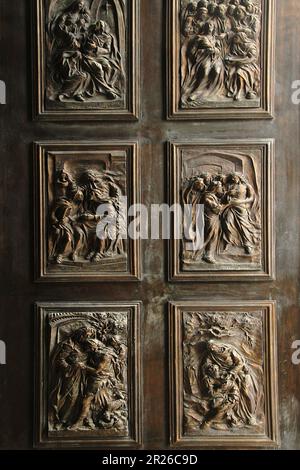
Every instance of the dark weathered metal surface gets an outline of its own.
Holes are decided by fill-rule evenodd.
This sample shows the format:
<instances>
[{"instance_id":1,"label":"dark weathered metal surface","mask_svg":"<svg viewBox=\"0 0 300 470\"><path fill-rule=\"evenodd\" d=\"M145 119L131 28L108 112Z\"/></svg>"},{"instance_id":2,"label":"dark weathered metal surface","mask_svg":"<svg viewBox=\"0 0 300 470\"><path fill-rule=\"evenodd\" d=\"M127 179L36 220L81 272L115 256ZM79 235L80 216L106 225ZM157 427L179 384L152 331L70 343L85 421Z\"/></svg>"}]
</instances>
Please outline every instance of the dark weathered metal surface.
<instances>
[{"instance_id":1,"label":"dark weathered metal surface","mask_svg":"<svg viewBox=\"0 0 300 470\"><path fill-rule=\"evenodd\" d=\"M34 301L80 301L89 302L142 300L144 304L143 352L144 384L144 446L148 449L169 447L167 321L166 304L168 300L190 299L227 301L231 299L242 301L269 299L277 300L279 370L280 428L283 449L300 449L300 380L299 367L291 363L291 342L300 338L299 277L300 268L299 235L300 231L299 198L300 161L299 156L299 107L291 103L291 82L300 78L299 46L300 16L298 0L277 1L276 80L275 120L261 121L169 122L165 120L166 112L165 105L166 97L165 64L166 2L162 0L141 0L141 84L142 108L140 122L109 123L31 122L32 99L31 46L30 38L31 16L28 0L0 0L1 29L0 73L8 88L7 106L0 106L1 152L0 185L0 214L1 304L0 335L7 345L7 365L0 368L1 391L0 444L1 449L31 449L33 444L33 392L34 386L33 363L35 355L33 336ZM33 205L33 175L32 142L39 140L139 140L142 154L142 199L145 204L160 203L167 199L167 177L166 140L195 140L202 139L276 139L275 167L276 249L276 281L263 283L167 283L167 244L163 241L143 241L143 282L122 283L66 284L34 284Z\"/></svg>"}]
</instances>

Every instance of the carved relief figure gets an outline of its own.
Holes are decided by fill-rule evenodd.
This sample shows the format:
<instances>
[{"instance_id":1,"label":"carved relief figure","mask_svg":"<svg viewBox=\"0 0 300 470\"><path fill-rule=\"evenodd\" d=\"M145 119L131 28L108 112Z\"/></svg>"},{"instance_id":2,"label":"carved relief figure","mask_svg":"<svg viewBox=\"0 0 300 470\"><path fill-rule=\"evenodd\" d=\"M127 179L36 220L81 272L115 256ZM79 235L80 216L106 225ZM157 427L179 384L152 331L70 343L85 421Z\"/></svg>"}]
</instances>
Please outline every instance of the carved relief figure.
<instances>
[{"instance_id":1,"label":"carved relief figure","mask_svg":"<svg viewBox=\"0 0 300 470\"><path fill-rule=\"evenodd\" d=\"M117 271L126 261L127 256L126 235L126 208L122 199L127 194L126 171L126 165L125 160L121 163L110 157L106 158L100 156L91 160L84 157L77 159L49 156L50 162L49 186L48 245L48 262L50 266L56 265L84 269L96 268L97 264L105 267L105 263L114 263Z\"/></svg>"},{"instance_id":2,"label":"carved relief figure","mask_svg":"<svg viewBox=\"0 0 300 470\"><path fill-rule=\"evenodd\" d=\"M54 102L62 102L73 106L77 102L97 103L116 102L116 107L122 107L124 103L126 87L124 58L125 52L124 48L125 8L123 2L112 0L76 0L68 1L49 1L49 12L47 28L47 85L46 96L50 104Z\"/></svg>"},{"instance_id":3,"label":"carved relief figure","mask_svg":"<svg viewBox=\"0 0 300 470\"><path fill-rule=\"evenodd\" d=\"M213 432L217 430L221 432L230 433L245 431L256 433L263 429L264 407L264 398L262 350L263 342L262 312L224 312L185 312L183 318L184 329L183 348L184 374L184 433L189 435Z\"/></svg>"},{"instance_id":4,"label":"carved relief figure","mask_svg":"<svg viewBox=\"0 0 300 470\"><path fill-rule=\"evenodd\" d=\"M261 0L221 0L217 2L210 0L201 0L197 2L181 1L181 108L194 108L206 106L231 106L258 107L260 99L261 72L260 65L261 7Z\"/></svg>"},{"instance_id":5,"label":"carved relief figure","mask_svg":"<svg viewBox=\"0 0 300 470\"><path fill-rule=\"evenodd\" d=\"M182 204L189 207L190 214L185 213L184 236L182 254L182 262L184 270L203 269L213 269L217 270L228 269L259 269L262 262L261 206L260 182L261 174L260 161L254 155L237 152L215 151L199 147L199 151L189 151L183 156L182 193ZM199 241L196 220L199 226L199 209L202 204L203 210L203 239L201 244Z\"/></svg>"},{"instance_id":6,"label":"carved relief figure","mask_svg":"<svg viewBox=\"0 0 300 470\"><path fill-rule=\"evenodd\" d=\"M49 357L49 393L48 422L49 432L57 433L98 431L103 435L111 434L128 435L127 349L127 316L123 314L101 312L69 313L50 313L48 318L51 333Z\"/></svg>"},{"instance_id":7,"label":"carved relief figure","mask_svg":"<svg viewBox=\"0 0 300 470\"><path fill-rule=\"evenodd\" d=\"M245 253L251 255L252 251L259 241L260 237L259 232L260 227L256 223L254 218L256 214L251 215L251 209L255 200L256 196L253 189L246 179L244 175L231 174L227 178L224 199L226 208L222 211L221 222L223 240L225 247L229 244L244 247Z\"/></svg>"}]
</instances>

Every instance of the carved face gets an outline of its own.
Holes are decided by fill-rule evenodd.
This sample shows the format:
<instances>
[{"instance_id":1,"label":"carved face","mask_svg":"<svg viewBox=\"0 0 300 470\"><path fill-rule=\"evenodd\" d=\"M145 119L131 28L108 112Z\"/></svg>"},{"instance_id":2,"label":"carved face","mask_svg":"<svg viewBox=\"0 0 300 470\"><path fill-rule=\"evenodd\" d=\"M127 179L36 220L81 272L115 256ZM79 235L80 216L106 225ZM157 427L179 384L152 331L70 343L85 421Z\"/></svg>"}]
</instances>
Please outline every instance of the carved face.
<instances>
[{"instance_id":1,"label":"carved face","mask_svg":"<svg viewBox=\"0 0 300 470\"><path fill-rule=\"evenodd\" d=\"M211 23L208 23L208 33L213 35L215 30L215 28L213 24L214 23L209 22Z\"/></svg>"},{"instance_id":2,"label":"carved face","mask_svg":"<svg viewBox=\"0 0 300 470\"><path fill-rule=\"evenodd\" d=\"M102 180L100 175L95 172L91 172L93 171L86 173L85 177L90 188L94 189L98 189L102 184Z\"/></svg>"},{"instance_id":3,"label":"carved face","mask_svg":"<svg viewBox=\"0 0 300 470\"><path fill-rule=\"evenodd\" d=\"M200 191L202 192L205 188L205 183L203 178L197 178L197 179L194 184L194 188L196 191Z\"/></svg>"},{"instance_id":4,"label":"carved face","mask_svg":"<svg viewBox=\"0 0 300 470\"><path fill-rule=\"evenodd\" d=\"M242 5L251 11L252 9L253 11L253 2L250 0L242 0Z\"/></svg>"},{"instance_id":5,"label":"carved face","mask_svg":"<svg viewBox=\"0 0 300 470\"><path fill-rule=\"evenodd\" d=\"M95 336L95 330L92 328L87 328L86 331L86 338L91 338Z\"/></svg>"},{"instance_id":6,"label":"carved face","mask_svg":"<svg viewBox=\"0 0 300 470\"><path fill-rule=\"evenodd\" d=\"M197 4L196 2L192 2L188 5L187 10L190 14L194 14L196 12L197 8Z\"/></svg>"},{"instance_id":7,"label":"carved face","mask_svg":"<svg viewBox=\"0 0 300 470\"><path fill-rule=\"evenodd\" d=\"M235 8L235 6L233 5L229 5L227 11L227 16L232 17L234 16Z\"/></svg>"},{"instance_id":8,"label":"carved face","mask_svg":"<svg viewBox=\"0 0 300 470\"><path fill-rule=\"evenodd\" d=\"M83 342L88 340L89 339L94 337L95 335L95 331L93 328L89 327L83 327L75 332L75 337L78 342Z\"/></svg>"},{"instance_id":9,"label":"carved face","mask_svg":"<svg viewBox=\"0 0 300 470\"><path fill-rule=\"evenodd\" d=\"M208 345L208 349L212 352L216 353L221 354L226 352L226 348L224 346L220 345L217 344L213 342L209 342Z\"/></svg>"},{"instance_id":10,"label":"carved face","mask_svg":"<svg viewBox=\"0 0 300 470\"><path fill-rule=\"evenodd\" d=\"M237 175L232 175L230 178L230 183L233 184L239 184L240 182L240 177Z\"/></svg>"},{"instance_id":11,"label":"carved face","mask_svg":"<svg viewBox=\"0 0 300 470\"><path fill-rule=\"evenodd\" d=\"M217 196L221 197L224 193L223 185L221 181L215 181L214 184L214 192Z\"/></svg>"},{"instance_id":12,"label":"carved face","mask_svg":"<svg viewBox=\"0 0 300 470\"><path fill-rule=\"evenodd\" d=\"M202 6L199 10L198 8L197 15L197 19L201 21L205 21L208 17L208 12L207 8L203 7Z\"/></svg>"},{"instance_id":13,"label":"carved face","mask_svg":"<svg viewBox=\"0 0 300 470\"><path fill-rule=\"evenodd\" d=\"M201 176L202 180L203 179L206 186L210 185L210 184L212 181L212 175L209 173L203 173Z\"/></svg>"},{"instance_id":14,"label":"carved face","mask_svg":"<svg viewBox=\"0 0 300 470\"><path fill-rule=\"evenodd\" d=\"M82 0L80 0L78 3L78 9L79 11L83 11L85 8L85 2Z\"/></svg>"},{"instance_id":15,"label":"carved face","mask_svg":"<svg viewBox=\"0 0 300 470\"><path fill-rule=\"evenodd\" d=\"M204 7L207 8L208 2L207 0L199 0L198 5L197 3L197 7L198 11L199 9Z\"/></svg>"},{"instance_id":16,"label":"carved face","mask_svg":"<svg viewBox=\"0 0 300 470\"><path fill-rule=\"evenodd\" d=\"M105 21L101 20L102 21L98 21L95 28L95 33L98 34L109 33L109 26Z\"/></svg>"},{"instance_id":17,"label":"carved face","mask_svg":"<svg viewBox=\"0 0 300 470\"><path fill-rule=\"evenodd\" d=\"M105 361L105 354L101 352L97 351L96 350L93 354L93 359L95 364L99 365Z\"/></svg>"},{"instance_id":18,"label":"carved face","mask_svg":"<svg viewBox=\"0 0 300 470\"><path fill-rule=\"evenodd\" d=\"M69 181L69 177L67 173L63 170L59 172L57 178L58 176L58 181L62 183L65 183Z\"/></svg>"},{"instance_id":19,"label":"carved face","mask_svg":"<svg viewBox=\"0 0 300 470\"><path fill-rule=\"evenodd\" d=\"M101 21L100 20L97 24L95 31L98 34L102 34L104 31L104 23Z\"/></svg>"},{"instance_id":20,"label":"carved face","mask_svg":"<svg viewBox=\"0 0 300 470\"><path fill-rule=\"evenodd\" d=\"M238 7L235 10L234 17L235 15L236 20L238 20L239 21L244 19L245 17L245 13L243 9Z\"/></svg>"},{"instance_id":21,"label":"carved face","mask_svg":"<svg viewBox=\"0 0 300 470\"><path fill-rule=\"evenodd\" d=\"M212 3L208 4L208 11L209 15L213 16L215 13L216 5L215 3Z\"/></svg>"},{"instance_id":22,"label":"carved face","mask_svg":"<svg viewBox=\"0 0 300 470\"><path fill-rule=\"evenodd\" d=\"M217 16L222 19L225 19L226 17L226 5L222 4L220 4L216 9L216 13L215 11L216 16Z\"/></svg>"}]
</instances>

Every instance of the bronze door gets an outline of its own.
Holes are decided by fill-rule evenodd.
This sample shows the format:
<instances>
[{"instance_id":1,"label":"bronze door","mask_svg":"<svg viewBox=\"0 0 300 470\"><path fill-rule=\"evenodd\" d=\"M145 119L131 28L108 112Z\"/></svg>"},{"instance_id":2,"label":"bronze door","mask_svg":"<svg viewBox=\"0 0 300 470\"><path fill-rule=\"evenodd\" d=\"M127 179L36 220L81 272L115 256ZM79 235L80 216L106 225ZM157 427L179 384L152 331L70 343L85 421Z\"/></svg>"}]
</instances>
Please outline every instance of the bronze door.
<instances>
[{"instance_id":1,"label":"bronze door","mask_svg":"<svg viewBox=\"0 0 300 470\"><path fill-rule=\"evenodd\" d=\"M14 449L87 447L163 449L178 448L300 448L300 389L297 344L300 334L299 287L299 127L298 78L300 73L298 43L300 14L297 0L247 0L231 2L164 0L116 0L79 2L43 0L0 0L0 40L1 130L0 206L1 210L1 315L0 319L1 377L0 449ZM141 240L123 239L121 234L134 218L125 211L114 230L102 222L104 217L119 215L126 196L125 208L142 203L150 215L154 205L190 205L190 219L181 226L181 239L175 238L175 225L171 227L171 240L151 232ZM201 218L204 241L197 246L194 230ZM99 223L107 239L97 238ZM106 213L97 213L100 203L106 203ZM197 204L204 210L198 215Z\"/></svg>"}]
</instances>

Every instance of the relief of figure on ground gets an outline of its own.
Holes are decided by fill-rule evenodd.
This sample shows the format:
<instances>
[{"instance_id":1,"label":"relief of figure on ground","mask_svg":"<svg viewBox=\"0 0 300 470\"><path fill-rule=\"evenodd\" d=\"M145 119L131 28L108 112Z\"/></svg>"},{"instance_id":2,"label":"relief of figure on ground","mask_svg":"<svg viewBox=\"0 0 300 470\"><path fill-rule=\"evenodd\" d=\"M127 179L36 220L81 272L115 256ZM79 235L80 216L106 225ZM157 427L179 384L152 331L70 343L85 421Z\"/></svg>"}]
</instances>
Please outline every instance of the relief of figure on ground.
<instances>
[{"instance_id":1,"label":"relief of figure on ground","mask_svg":"<svg viewBox=\"0 0 300 470\"><path fill-rule=\"evenodd\" d=\"M49 399L49 425L50 431L75 432L100 430L126 435L128 428L127 377L127 348L126 337L127 331L125 323L114 318L112 314L93 314L90 322L84 324L82 319L78 318L74 315L73 324L67 321L67 314L64 322L67 326L62 326L62 330L58 336L50 356Z\"/></svg>"},{"instance_id":2,"label":"relief of figure on ground","mask_svg":"<svg viewBox=\"0 0 300 470\"><path fill-rule=\"evenodd\" d=\"M84 168L78 171L63 169L55 171L53 190L53 202L50 208L49 221L49 262L59 265L66 264L70 265L74 264L99 263L105 259L126 258L126 209L123 205L122 198L122 190L117 180L119 175L111 171L104 171Z\"/></svg>"},{"instance_id":3,"label":"relief of figure on ground","mask_svg":"<svg viewBox=\"0 0 300 470\"><path fill-rule=\"evenodd\" d=\"M260 74L260 68L261 4L260 0L202 0L196 2L188 2L182 0L181 21L181 108L190 108L220 104L234 106L240 103L244 106L257 106L259 102L261 81Z\"/></svg>"},{"instance_id":4,"label":"relief of figure on ground","mask_svg":"<svg viewBox=\"0 0 300 470\"><path fill-rule=\"evenodd\" d=\"M197 225L199 208L203 207L204 214L203 241L202 246L197 246L191 251L183 250L183 262L199 263L214 266L219 264L250 263L260 250L261 242L261 230L259 200L259 196L244 174L236 172L225 174L216 174L205 172L193 176L186 179L183 185L182 198L183 204L190 208L190 214L185 223L185 240L193 244L197 239Z\"/></svg>"},{"instance_id":5,"label":"relief of figure on ground","mask_svg":"<svg viewBox=\"0 0 300 470\"><path fill-rule=\"evenodd\" d=\"M185 431L190 434L213 430L234 432L235 430L250 428L257 429L262 423L264 398L263 385L263 370L261 362L261 345L262 335L260 318L248 313L193 312L185 314L184 319L185 330L184 347L184 390L185 398L184 405Z\"/></svg>"},{"instance_id":6,"label":"relief of figure on ground","mask_svg":"<svg viewBox=\"0 0 300 470\"><path fill-rule=\"evenodd\" d=\"M116 27L116 13L114 1L99 1L98 18L92 17L92 12L88 2L84 0L75 0L67 6L63 6L63 2L58 3L56 10L49 21L47 28L48 54L48 74L47 95L50 100L64 102L78 102L106 100L110 101L119 100L124 97L125 83L124 67L118 39L111 29Z\"/></svg>"}]
</instances>

